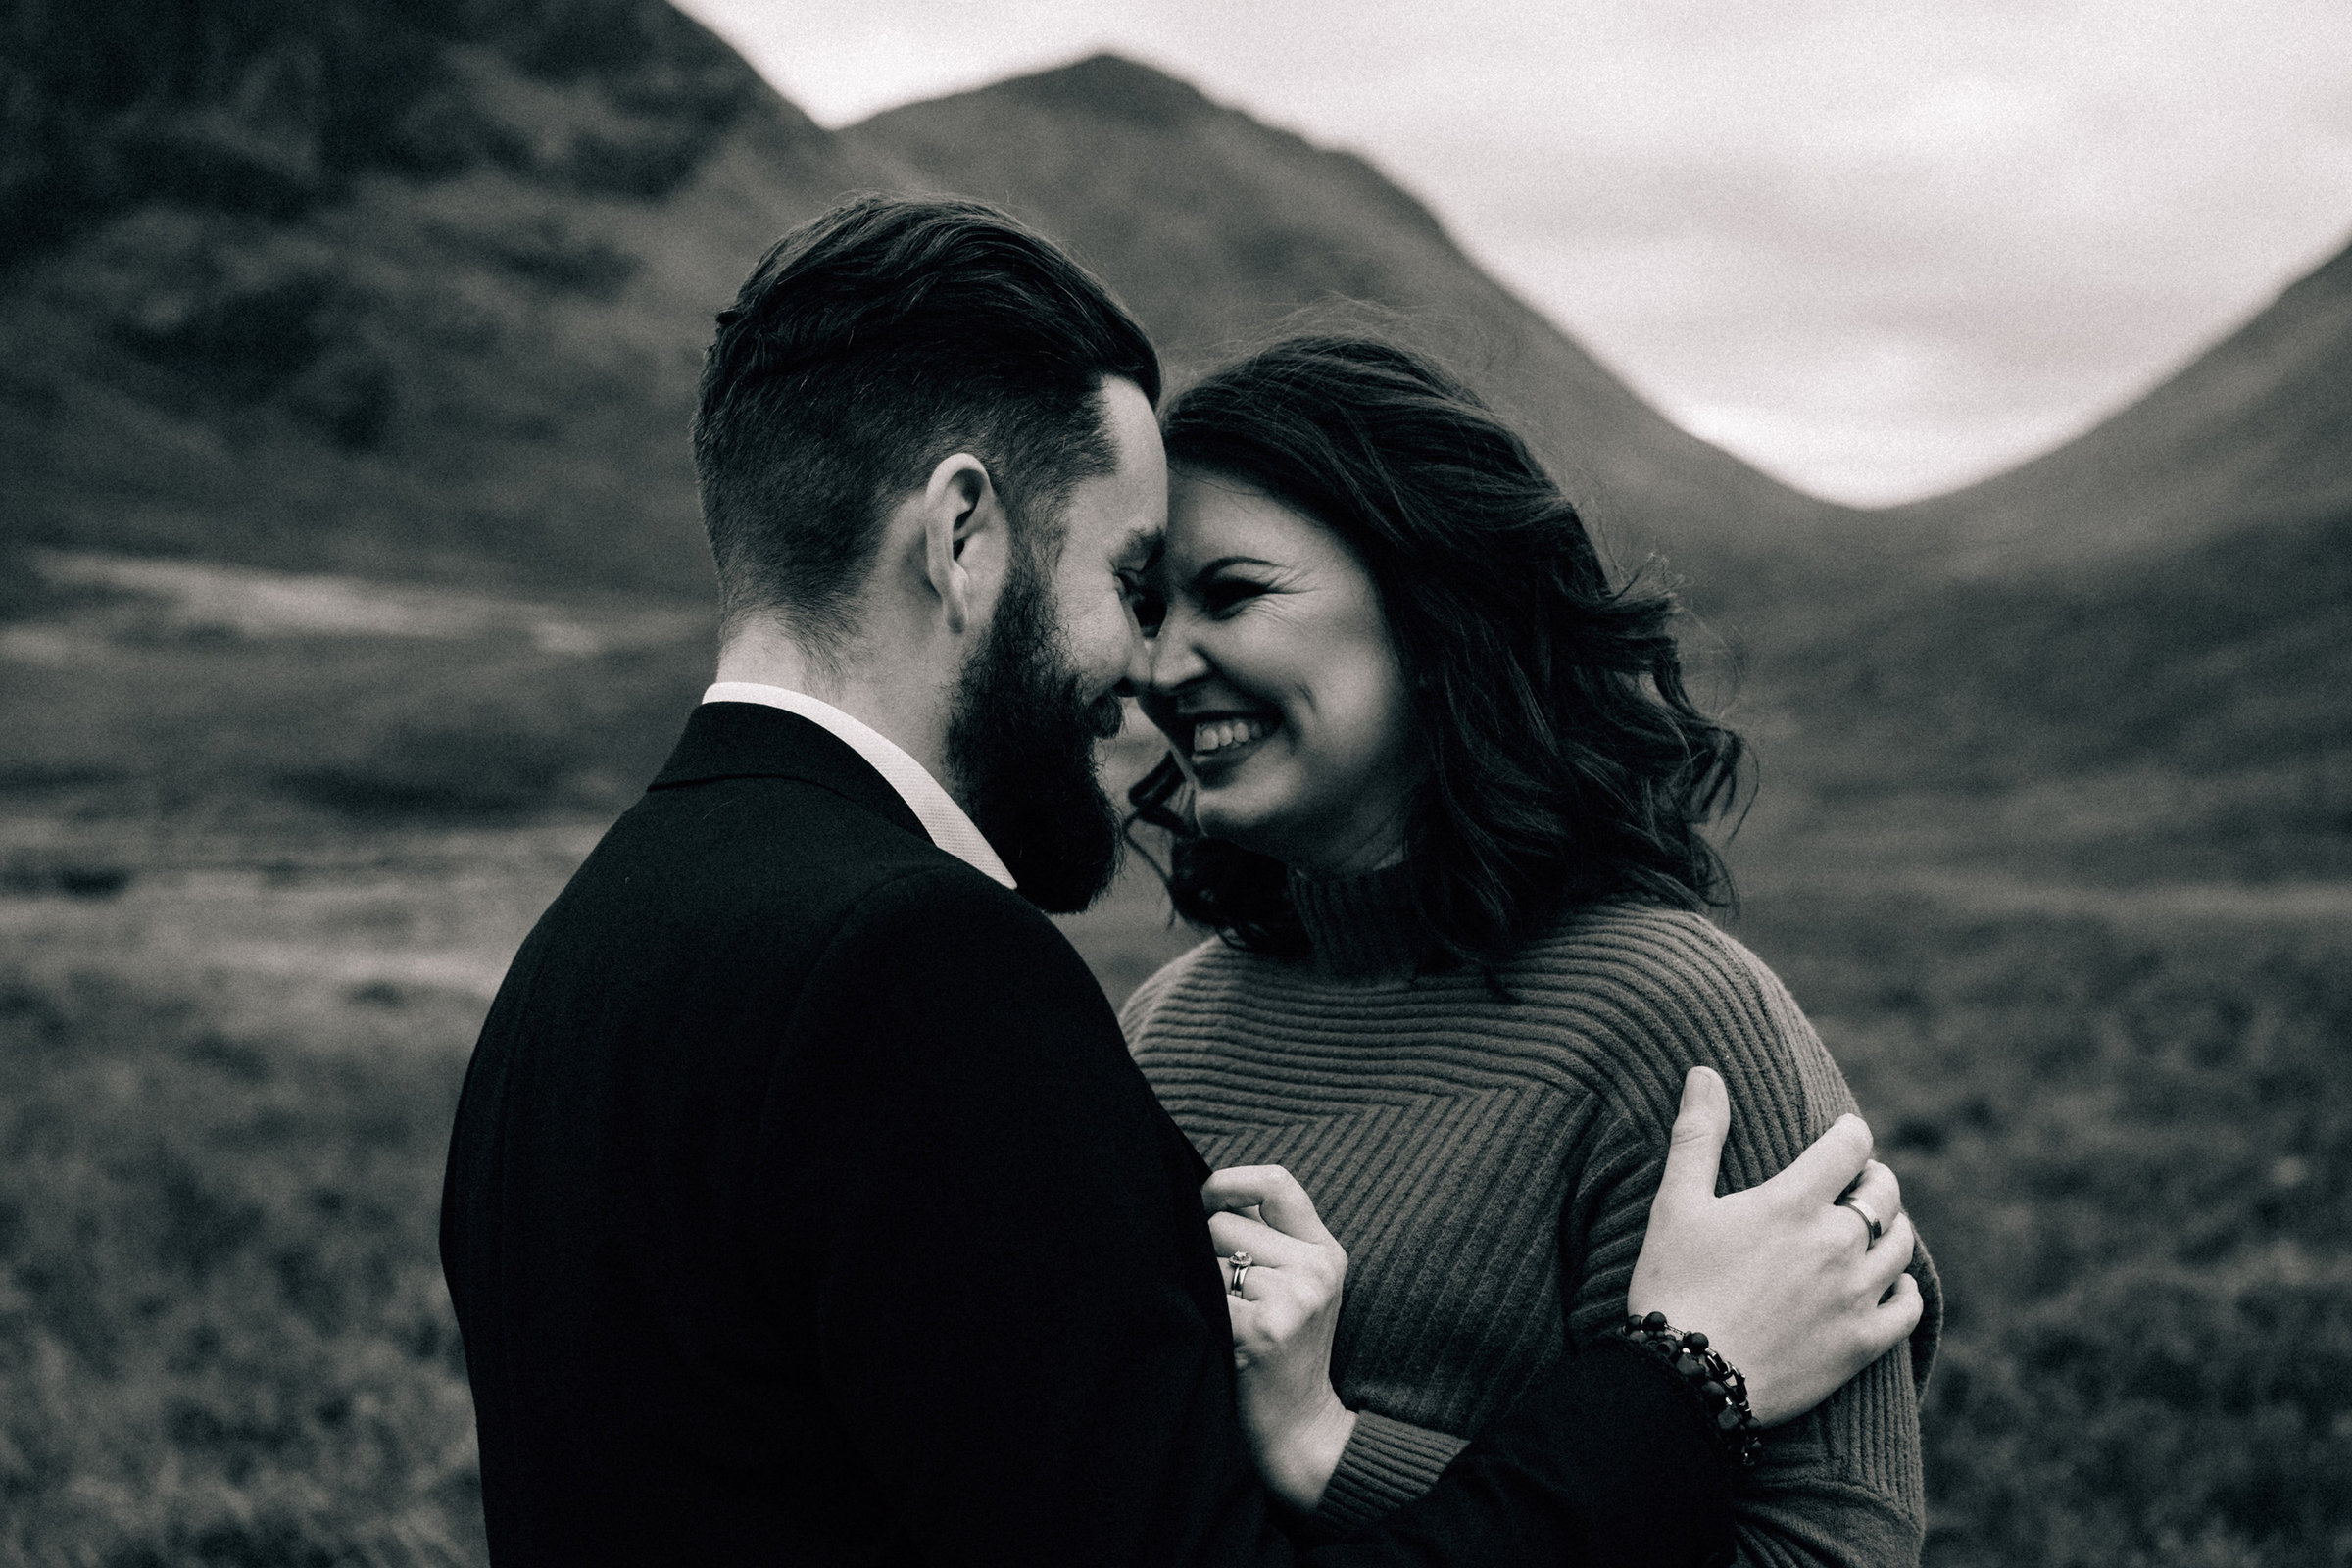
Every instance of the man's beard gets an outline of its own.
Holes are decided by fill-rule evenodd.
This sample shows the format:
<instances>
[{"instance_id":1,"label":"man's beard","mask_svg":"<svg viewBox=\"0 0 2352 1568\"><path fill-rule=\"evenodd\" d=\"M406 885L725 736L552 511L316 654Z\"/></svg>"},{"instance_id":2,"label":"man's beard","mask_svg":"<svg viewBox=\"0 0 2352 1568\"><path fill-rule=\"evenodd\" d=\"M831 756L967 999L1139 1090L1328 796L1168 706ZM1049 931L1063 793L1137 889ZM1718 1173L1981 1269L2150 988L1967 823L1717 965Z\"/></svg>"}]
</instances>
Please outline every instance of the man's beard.
<instances>
[{"instance_id":1,"label":"man's beard","mask_svg":"<svg viewBox=\"0 0 2352 1568\"><path fill-rule=\"evenodd\" d=\"M995 615L957 680L944 744L949 786L1032 903L1050 913L1083 910L1107 885L1116 867L1120 840L1117 814L1097 774L1095 743L1117 733L1122 716L1119 700L1112 694L1087 704L1067 662L1043 569L1024 555L1010 575Z\"/></svg>"}]
</instances>

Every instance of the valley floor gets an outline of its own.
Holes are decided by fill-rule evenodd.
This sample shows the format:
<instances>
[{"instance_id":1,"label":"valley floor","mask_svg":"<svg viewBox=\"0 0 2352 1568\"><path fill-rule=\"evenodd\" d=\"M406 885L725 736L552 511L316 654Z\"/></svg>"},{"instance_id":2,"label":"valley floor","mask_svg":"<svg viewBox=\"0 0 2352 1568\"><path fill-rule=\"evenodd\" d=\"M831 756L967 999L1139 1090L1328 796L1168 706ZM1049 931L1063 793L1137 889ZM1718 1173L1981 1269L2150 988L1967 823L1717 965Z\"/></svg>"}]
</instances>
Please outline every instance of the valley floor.
<instances>
[{"instance_id":1,"label":"valley floor","mask_svg":"<svg viewBox=\"0 0 2352 1568\"><path fill-rule=\"evenodd\" d=\"M431 1240L443 1139L472 1031L513 949L599 831L599 822L248 837L152 834L19 811L0 836L0 1562L478 1561L469 1413ZM2341 1563L2352 1546L2352 1507L2339 1484L2352 1445L2333 1394L2352 1376L2351 1170L2352 886L2100 889L1941 869L1834 875L1759 865L1735 929L1784 971L1842 1061L1946 1273L1952 1323L1927 1418L1936 1564L2207 1565ZM1195 937L1170 927L1150 873L1135 866L1106 904L1067 926L1114 998Z\"/></svg>"}]
</instances>

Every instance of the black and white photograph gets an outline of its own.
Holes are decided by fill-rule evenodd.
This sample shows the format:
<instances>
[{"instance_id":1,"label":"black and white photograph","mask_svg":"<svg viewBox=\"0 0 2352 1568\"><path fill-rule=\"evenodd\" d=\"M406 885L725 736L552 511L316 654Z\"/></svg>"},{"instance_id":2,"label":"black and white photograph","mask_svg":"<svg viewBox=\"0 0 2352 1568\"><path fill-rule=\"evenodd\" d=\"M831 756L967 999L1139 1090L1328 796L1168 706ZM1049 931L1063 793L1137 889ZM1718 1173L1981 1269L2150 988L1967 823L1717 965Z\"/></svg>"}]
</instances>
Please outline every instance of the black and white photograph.
<instances>
[{"instance_id":1,"label":"black and white photograph","mask_svg":"<svg viewBox=\"0 0 2352 1568\"><path fill-rule=\"evenodd\" d=\"M0 1568L2352 1568L2352 9L2339 0L0 0Z\"/></svg>"}]
</instances>

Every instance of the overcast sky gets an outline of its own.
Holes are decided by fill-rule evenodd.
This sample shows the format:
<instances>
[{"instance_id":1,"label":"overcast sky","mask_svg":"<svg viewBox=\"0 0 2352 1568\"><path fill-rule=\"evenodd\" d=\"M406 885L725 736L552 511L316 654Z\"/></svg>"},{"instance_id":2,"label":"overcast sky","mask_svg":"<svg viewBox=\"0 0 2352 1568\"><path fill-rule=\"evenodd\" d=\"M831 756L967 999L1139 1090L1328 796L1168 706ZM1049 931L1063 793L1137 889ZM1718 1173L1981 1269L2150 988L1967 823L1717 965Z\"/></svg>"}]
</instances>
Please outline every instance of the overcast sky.
<instances>
[{"instance_id":1,"label":"overcast sky","mask_svg":"<svg viewBox=\"0 0 2352 1568\"><path fill-rule=\"evenodd\" d=\"M1946 489L2033 455L2134 396L2352 238L2352 0L1372 0L1345 5L1305 0L682 0L819 122L837 126L887 107L1113 49L1178 74L1214 97L1319 141L1359 150L1429 204L1469 251L1689 427L1815 493L1870 504Z\"/></svg>"}]
</instances>

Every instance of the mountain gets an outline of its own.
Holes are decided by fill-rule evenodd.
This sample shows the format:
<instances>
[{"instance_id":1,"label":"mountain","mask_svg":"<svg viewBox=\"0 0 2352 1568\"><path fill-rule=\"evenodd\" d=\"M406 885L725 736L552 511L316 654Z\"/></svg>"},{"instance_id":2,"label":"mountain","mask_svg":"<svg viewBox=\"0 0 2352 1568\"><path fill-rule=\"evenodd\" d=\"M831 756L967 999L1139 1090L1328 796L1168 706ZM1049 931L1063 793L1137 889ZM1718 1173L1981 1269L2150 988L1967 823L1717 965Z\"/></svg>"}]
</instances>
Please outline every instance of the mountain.
<instances>
[{"instance_id":1,"label":"mountain","mask_svg":"<svg viewBox=\"0 0 2352 1568\"><path fill-rule=\"evenodd\" d=\"M1464 256L1426 210L1362 161L1265 126L1147 67L1106 56L825 132L766 88L729 48L660 0L265 0L242 6L139 0L78 19L55 8L19 8L1 162L0 502L12 540L298 566L701 590L707 578L683 436L708 321L771 237L850 188L924 188L992 197L1074 245L1147 319L1181 369L1261 337L1298 308L1356 301L1349 318L1420 338L1517 412L1629 562L1661 545L1708 590L1787 556L1793 541L1840 515L1680 430Z\"/></svg>"},{"instance_id":2,"label":"mountain","mask_svg":"<svg viewBox=\"0 0 2352 1568\"><path fill-rule=\"evenodd\" d=\"M851 186L888 182L767 88L730 49L661 0L262 0L240 5L133 0L94 9L12 6L0 206L0 510L11 541L406 574L437 571L702 591L708 582L684 437L710 317L774 235Z\"/></svg>"},{"instance_id":3,"label":"mountain","mask_svg":"<svg viewBox=\"0 0 2352 1568\"><path fill-rule=\"evenodd\" d=\"M1109 54L1070 66L886 112L840 132L844 145L906 167L927 188L995 200L1063 242L1106 278L1151 328L1180 374L1265 339L1286 322L1333 320L1399 333L1438 351L1518 419L1630 565L1652 546L1698 573L1710 599L1737 566L1748 589L1852 514L1794 491L1672 424L1569 337L1475 266L1426 208L1362 160L1267 125L1150 68Z\"/></svg>"},{"instance_id":4,"label":"mountain","mask_svg":"<svg viewBox=\"0 0 2352 1568\"><path fill-rule=\"evenodd\" d=\"M2210 540L2267 521L2292 521L2352 510L2352 249L2345 250L2291 286L2254 318L2139 400L2060 448L1979 484L1881 514L1887 529L1916 538L1969 575L2092 567L2130 556Z\"/></svg>"},{"instance_id":5,"label":"mountain","mask_svg":"<svg viewBox=\"0 0 2352 1568\"><path fill-rule=\"evenodd\" d=\"M1824 804L1821 819L1968 820L1979 851L1996 843L2046 870L2054 856L2110 873L2347 875L2352 871L2352 250L2298 281L2244 326L2138 401L2067 445L1989 481L1880 514L1897 543L1881 588L1814 628L1772 641L1758 676L1785 720L1777 746L1790 775Z\"/></svg>"}]
</instances>

